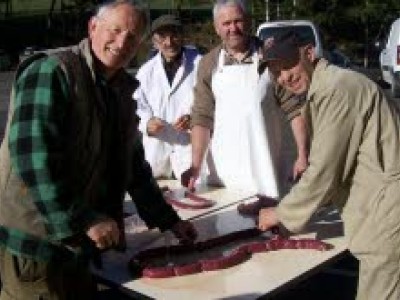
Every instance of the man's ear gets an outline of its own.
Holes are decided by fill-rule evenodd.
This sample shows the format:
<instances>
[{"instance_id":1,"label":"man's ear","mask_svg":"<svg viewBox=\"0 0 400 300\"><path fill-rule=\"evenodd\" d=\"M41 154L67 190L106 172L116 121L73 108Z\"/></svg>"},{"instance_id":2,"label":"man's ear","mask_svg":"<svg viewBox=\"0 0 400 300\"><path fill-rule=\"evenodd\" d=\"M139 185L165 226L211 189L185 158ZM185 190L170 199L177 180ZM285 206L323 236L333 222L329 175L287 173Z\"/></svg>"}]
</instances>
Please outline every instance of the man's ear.
<instances>
[{"instance_id":1,"label":"man's ear","mask_svg":"<svg viewBox=\"0 0 400 300\"><path fill-rule=\"evenodd\" d=\"M218 18L214 20L213 23L214 28L215 32L219 38L222 38L221 33L220 27L219 24L220 26L219 22L220 23Z\"/></svg>"},{"instance_id":2,"label":"man's ear","mask_svg":"<svg viewBox=\"0 0 400 300\"><path fill-rule=\"evenodd\" d=\"M218 36L220 36L217 24L216 25L216 21L214 21L213 24L215 32Z\"/></svg>"},{"instance_id":3,"label":"man's ear","mask_svg":"<svg viewBox=\"0 0 400 300\"><path fill-rule=\"evenodd\" d=\"M314 63L317 59L316 55L315 46L311 44L309 44L304 47L304 52L306 57L310 62Z\"/></svg>"},{"instance_id":4,"label":"man's ear","mask_svg":"<svg viewBox=\"0 0 400 300\"><path fill-rule=\"evenodd\" d=\"M160 51L159 46L154 35L154 33L151 37L152 44L155 49L159 51L159 49Z\"/></svg>"},{"instance_id":5,"label":"man's ear","mask_svg":"<svg viewBox=\"0 0 400 300\"><path fill-rule=\"evenodd\" d=\"M95 17L93 17L89 20L88 25L88 32L90 38L97 25L97 18Z\"/></svg>"}]
</instances>

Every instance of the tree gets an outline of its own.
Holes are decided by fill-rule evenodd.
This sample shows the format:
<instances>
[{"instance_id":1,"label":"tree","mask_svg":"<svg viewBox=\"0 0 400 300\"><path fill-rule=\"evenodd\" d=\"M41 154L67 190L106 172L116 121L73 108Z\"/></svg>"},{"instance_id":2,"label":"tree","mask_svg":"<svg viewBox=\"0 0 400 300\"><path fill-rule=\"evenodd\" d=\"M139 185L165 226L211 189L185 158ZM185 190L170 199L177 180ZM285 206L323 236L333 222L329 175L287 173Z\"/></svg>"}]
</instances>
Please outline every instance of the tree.
<instances>
[{"instance_id":1,"label":"tree","mask_svg":"<svg viewBox=\"0 0 400 300\"><path fill-rule=\"evenodd\" d=\"M311 20L317 23L328 40L332 40L341 45L356 56L363 56L364 63L367 67L370 58L377 60L377 54L371 46L382 31L382 28L386 28L400 12L400 1L396 0L389 0L385 1L375 0L327 0L323 1L315 0L298 0L298 4L295 8L296 18L301 19L302 18Z\"/></svg>"}]
</instances>

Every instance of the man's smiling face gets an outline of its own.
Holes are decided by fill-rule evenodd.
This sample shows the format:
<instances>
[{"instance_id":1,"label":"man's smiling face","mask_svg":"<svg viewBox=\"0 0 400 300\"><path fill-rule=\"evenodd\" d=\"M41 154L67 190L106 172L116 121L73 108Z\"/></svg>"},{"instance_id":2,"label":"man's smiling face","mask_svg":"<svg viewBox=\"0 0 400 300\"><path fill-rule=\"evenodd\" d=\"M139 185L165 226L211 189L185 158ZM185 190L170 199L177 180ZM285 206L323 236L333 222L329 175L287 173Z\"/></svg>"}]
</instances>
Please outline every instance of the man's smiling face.
<instances>
[{"instance_id":1,"label":"man's smiling face","mask_svg":"<svg viewBox=\"0 0 400 300\"><path fill-rule=\"evenodd\" d=\"M134 55L142 39L143 27L143 21L138 11L128 4L122 4L113 8L106 10L102 15L93 17L89 23L89 36L91 43L92 49L97 58L101 62L101 67L106 75L111 75L123 67L127 65Z\"/></svg>"},{"instance_id":2,"label":"man's smiling face","mask_svg":"<svg viewBox=\"0 0 400 300\"><path fill-rule=\"evenodd\" d=\"M310 45L306 46L299 49L298 56L286 59L272 60L268 62L268 67L270 72L273 76L277 83L294 94L299 95L303 94L307 92L310 85L313 71L315 58L314 47Z\"/></svg>"}]
</instances>

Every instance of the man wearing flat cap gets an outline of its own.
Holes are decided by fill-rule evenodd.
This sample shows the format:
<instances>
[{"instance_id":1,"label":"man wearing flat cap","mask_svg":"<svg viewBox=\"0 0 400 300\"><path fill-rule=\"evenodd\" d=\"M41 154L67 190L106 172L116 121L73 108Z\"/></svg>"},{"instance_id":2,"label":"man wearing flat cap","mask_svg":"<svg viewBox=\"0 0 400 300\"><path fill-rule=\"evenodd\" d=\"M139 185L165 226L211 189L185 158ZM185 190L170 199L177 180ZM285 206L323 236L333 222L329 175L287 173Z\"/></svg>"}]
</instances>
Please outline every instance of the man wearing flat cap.
<instances>
[{"instance_id":1,"label":"man wearing flat cap","mask_svg":"<svg viewBox=\"0 0 400 300\"><path fill-rule=\"evenodd\" d=\"M307 94L304 110L311 137L310 164L300 180L282 200L276 208L266 208L261 210L259 216L259 229L266 230L278 224L293 232L297 232L302 229L315 211L324 204L335 204L341 213L349 249L360 262L357 299L400 299L400 129L400 117L393 103L376 84L363 75L347 69L342 69L328 63L325 59L316 57L313 47L292 31L288 31L274 37L265 54L269 69L278 84L296 94Z\"/></svg>"},{"instance_id":2,"label":"man wearing flat cap","mask_svg":"<svg viewBox=\"0 0 400 300\"><path fill-rule=\"evenodd\" d=\"M198 63L200 56L196 48L183 46L183 29L182 24L178 17L173 15L163 15L152 22L151 27L152 41L158 53L141 67L137 74L137 78L140 82L140 86L133 95L138 104L137 112L140 118L139 128L143 134L143 141L146 157L152 168L156 178L170 178L174 176L179 179L182 172L189 167L191 159L190 137L188 132L190 120L189 114L193 99L192 91Z\"/></svg>"}]
</instances>

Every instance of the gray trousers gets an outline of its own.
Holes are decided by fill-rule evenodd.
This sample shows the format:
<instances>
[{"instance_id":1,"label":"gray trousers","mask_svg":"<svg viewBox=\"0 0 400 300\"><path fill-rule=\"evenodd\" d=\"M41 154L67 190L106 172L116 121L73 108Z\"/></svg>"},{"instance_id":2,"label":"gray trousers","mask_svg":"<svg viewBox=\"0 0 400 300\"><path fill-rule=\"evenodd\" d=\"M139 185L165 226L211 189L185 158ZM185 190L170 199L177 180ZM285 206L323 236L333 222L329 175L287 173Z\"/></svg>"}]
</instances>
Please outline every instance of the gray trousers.
<instances>
[{"instance_id":1,"label":"gray trousers","mask_svg":"<svg viewBox=\"0 0 400 300\"><path fill-rule=\"evenodd\" d=\"M75 259L64 261L59 261L41 262L14 255L4 249L0 249L0 270L2 285L0 300L67 300L72 299L76 300L81 299L89 300L95 297L96 288L87 263L83 263Z\"/></svg>"}]
</instances>

